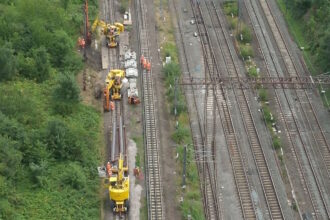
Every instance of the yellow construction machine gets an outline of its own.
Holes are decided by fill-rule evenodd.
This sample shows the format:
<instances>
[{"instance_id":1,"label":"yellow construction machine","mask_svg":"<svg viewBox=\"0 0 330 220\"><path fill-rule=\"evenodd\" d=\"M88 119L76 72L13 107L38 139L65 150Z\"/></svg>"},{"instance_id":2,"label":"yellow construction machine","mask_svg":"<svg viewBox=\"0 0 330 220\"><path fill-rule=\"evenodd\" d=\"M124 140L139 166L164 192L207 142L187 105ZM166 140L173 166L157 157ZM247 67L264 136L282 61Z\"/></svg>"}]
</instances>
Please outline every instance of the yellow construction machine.
<instances>
[{"instance_id":1,"label":"yellow construction machine","mask_svg":"<svg viewBox=\"0 0 330 220\"><path fill-rule=\"evenodd\" d=\"M118 160L114 162L113 163L113 164L107 167L109 178L109 192L110 202L112 210L116 213L123 213L128 211L129 207L129 182L128 167L124 165L124 159L122 154L120 154Z\"/></svg>"},{"instance_id":2,"label":"yellow construction machine","mask_svg":"<svg viewBox=\"0 0 330 220\"><path fill-rule=\"evenodd\" d=\"M124 70L116 69L114 69L109 72L106 79L106 86L104 90L104 109L105 111L109 111L110 109L110 102L114 100L120 100L121 98L121 94L122 80L125 76L125 74Z\"/></svg>"},{"instance_id":3,"label":"yellow construction machine","mask_svg":"<svg viewBox=\"0 0 330 220\"><path fill-rule=\"evenodd\" d=\"M92 28L92 32L94 33L97 27L101 27L103 33L106 37L107 42L107 46L111 48L117 47L119 40L118 42L118 37L124 30L124 25L121 23L115 22L117 23L112 24L108 24L105 22L97 18L93 23Z\"/></svg>"}]
</instances>

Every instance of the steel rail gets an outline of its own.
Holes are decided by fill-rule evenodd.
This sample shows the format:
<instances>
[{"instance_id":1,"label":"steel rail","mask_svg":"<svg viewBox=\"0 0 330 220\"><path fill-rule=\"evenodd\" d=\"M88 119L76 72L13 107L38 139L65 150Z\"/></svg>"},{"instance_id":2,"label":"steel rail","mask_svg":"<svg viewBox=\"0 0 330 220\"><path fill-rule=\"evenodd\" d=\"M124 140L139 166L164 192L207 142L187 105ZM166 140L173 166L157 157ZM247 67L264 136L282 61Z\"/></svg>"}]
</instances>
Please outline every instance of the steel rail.
<instances>
[{"instance_id":1,"label":"steel rail","mask_svg":"<svg viewBox=\"0 0 330 220\"><path fill-rule=\"evenodd\" d=\"M184 89L187 100L193 100L192 107L190 102L188 102L188 109L190 121L190 126L192 131L193 139L193 144L195 151L195 158L201 183L200 186L203 193L203 201L205 212L206 217L211 218L215 218L215 216L211 216L210 213L214 213L214 211L209 211L209 209L214 210L214 206L209 207L209 203L207 198L212 198L212 195L210 195L212 192L210 185L217 181L217 174L216 170L215 163L213 163L214 174L213 175L213 182L211 183L209 177L207 169L203 171L204 163L204 156L209 157L204 154L206 150L201 150L204 146L209 144L203 141L205 139L203 135L203 122L198 111L201 105L197 105L196 97L195 91L192 89L190 94L186 89ZM185 42L183 39L180 22L178 24L179 33L178 46L180 49L180 55L179 59L182 67L191 78L192 76L192 72L188 63L187 55L186 51ZM207 142L214 142L215 134L215 119L212 120L213 128L209 126L208 130L212 130L212 132L206 132L208 133L212 133L212 135L208 135ZM211 144L211 151L213 154L211 157L215 160L214 144ZM204 116L210 112L210 107L206 107L205 110ZM178 11L175 2L173 2L174 8L177 13ZM197 152L203 151L203 157ZM195 118L197 118L197 126L194 122L196 121ZM222 213L219 219L223 219ZM214 109L212 109L212 113L214 116ZM220 209L221 211L221 204L219 204ZM209 97L208 94L205 96ZM209 93L209 90L206 91Z\"/></svg>"},{"instance_id":2,"label":"steel rail","mask_svg":"<svg viewBox=\"0 0 330 220\"><path fill-rule=\"evenodd\" d=\"M275 97L278 104L282 113L285 118L284 120L284 124L288 133L288 137L290 142L291 150L294 156L297 161L299 168L299 172L303 179L303 184L307 191L315 213L318 219L319 212L316 204L317 202L315 196L312 192L310 188L309 183L306 176L306 171L303 167L301 160L298 155L298 153L294 143L294 139L289 123L293 123L296 129L296 133L298 133L299 139L303 146L305 152L306 154L306 147L303 142L299 128L291 106L288 99L287 94L283 88L283 94L288 105L290 114L286 114L280 101L279 95L277 90L275 90ZM271 68L263 51L261 49L261 52L265 60L267 72L268 75L271 76ZM279 71L273 56L270 52L271 61L275 68L276 75L279 75ZM255 16L259 26L260 24L260 18L256 15L258 14L255 8L252 5L250 6ZM266 39L265 32L261 31L262 36L265 40L266 45L268 50L271 51L269 47L270 47ZM318 188L318 193L319 191L321 199L324 205L324 201L316 179L316 184ZM246 8L251 19L252 20L251 12L248 7L247 3L245 3ZM259 43L259 45L261 41L258 34L256 34ZM307 153L308 162L311 162L309 157ZM313 168L311 166L312 173L314 173ZM257 31L253 25L256 33Z\"/></svg>"},{"instance_id":3,"label":"steel rail","mask_svg":"<svg viewBox=\"0 0 330 220\"><path fill-rule=\"evenodd\" d=\"M262 187L266 198L266 202L272 219L283 219L285 218L278 198L275 185L271 176L268 163L260 142L259 137L247 98L245 91L240 89L236 90L234 89L233 91L238 101L238 105L243 118L245 129L248 135L251 148L253 155L257 168ZM219 15L215 5L213 1L210 1L210 4L205 3L211 18L212 24L214 28L218 23L221 30L222 35L216 30L217 41L220 48L226 64L227 72L230 76L239 77L239 68L235 59L233 55L234 53L230 48L229 43L230 41L224 30L225 28L223 24L224 22ZM215 16L211 16L213 12ZM227 45L223 48L222 45ZM216 18L215 20L212 18Z\"/></svg>"},{"instance_id":4,"label":"steel rail","mask_svg":"<svg viewBox=\"0 0 330 220\"><path fill-rule=\"evenodd\" d=\"M276 40L279 49L284 61L286 70L290 77L297 77L297 76L301 77L302 74L299 72L288 47L281 31L275 19L273 12L269 8L269 4L267 1L259 0L260 4L261 4L268 21L268 23ZM299 91L295 91L298 98L299 104L304 115L307 121L309 126L311 128L311 133L315 141L316 146L320 146L322 153L320 153L327 171L328 179L330 176L330 148L325 136L324 132L318 119L314 108L308 95L306 90L304 88L303 93L307 100L308 106L316 123L318 130L318 132L322 135L318 136L321 138L316 138L314 131L315 127L311 125L310 118L306 112L306 108L302 104L301 98ZM329 213L329 209L327 209L328 217L330 217Z\"/></svg>"},{"instance_id":5,"label":"steel rail","mask_svg":"<svg viewBox=\"0 0 330 220\"><path fill-rule=\"evenodd\" d=\"M232 165L234 173L234 177L242 210L242 214L244 218L255 219L255 214L253 204L250 193L250 187L244 170L244 166L242 161L242 157L238 145L237 139L232 122L230 111L226 102L225 93L222 87L218 87L214 92L215 93L218 110L222 119L221 121L224 131ZM216 61L212 47L211 48L208 32L203 20L199 6L199 3L191 1L192 10L197 24L198 32L201 38L203 51L207 66L211 79L217 75L213 74L213 69L214 67L218 73L219 71L217 65L213 66ZM196 6L199 13L198 16L194 8ZM220 114L223 109L224 115ZM203 24L201 28L199 24Z\"/></svg>"},{"instance_id":6,"label":"steel rail","mask_svg":"<svg viewBox=\"0 0 330 220\"><path fill-rule=\"evenodd\" d=\"M154 96L152 78L152 68L149 73L141 68L141 70L143 106L144 137L145 151L146 175L147 195L148 215L148 219L152 220L155 219L165 219L165 216L163 204L163 190L162 188L159 158L159 147L157 135L157 131L155 109ZM136 11L136 22L139 53L147 59L150 59L150 49L148 32L146 24L146 11L143 0L134 0Z\"/></svg>"}]
</instances>

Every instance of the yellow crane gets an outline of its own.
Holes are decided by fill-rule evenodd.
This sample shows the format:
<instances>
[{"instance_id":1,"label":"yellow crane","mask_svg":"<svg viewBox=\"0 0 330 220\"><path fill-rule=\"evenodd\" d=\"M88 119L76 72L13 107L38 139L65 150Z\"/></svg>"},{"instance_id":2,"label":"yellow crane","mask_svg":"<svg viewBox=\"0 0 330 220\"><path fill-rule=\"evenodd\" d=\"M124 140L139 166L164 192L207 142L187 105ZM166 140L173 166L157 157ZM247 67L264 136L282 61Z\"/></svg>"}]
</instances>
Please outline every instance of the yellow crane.
<instances>
[{"instance_id":1,"label":"yellow crane","mask_svg":"<svg viewBox=\"0 0 330 220\"><path fill-rule=\"evenodd\" d=\"M107 42L107 46L111 48L117 47L119 40L118 42L118 37L123 31L124 33L124 25L121 23L117 22L113 24L108 24L105 22L97 18L96 18L92 26L92 32L94 33L97 27L101 27L102 29L103 34L106 36Z\"/></svg>"},{"instance_id":2,"label":"yellow crane","mask_svg":"<svg viewBox=\"0 0 330 220\"><path fill-rule=\"evenodd\" d=\"M127 212L129 208L129 180L128 169L127 164L125 167L124 164L124 159L122 154L120 153L119 157L117 161L117 164L109 165L111 166L106 168L110 170L110 173L108 170L109 180L109 195L113 211L117 213Z\"/></svg>"}]
</instances>

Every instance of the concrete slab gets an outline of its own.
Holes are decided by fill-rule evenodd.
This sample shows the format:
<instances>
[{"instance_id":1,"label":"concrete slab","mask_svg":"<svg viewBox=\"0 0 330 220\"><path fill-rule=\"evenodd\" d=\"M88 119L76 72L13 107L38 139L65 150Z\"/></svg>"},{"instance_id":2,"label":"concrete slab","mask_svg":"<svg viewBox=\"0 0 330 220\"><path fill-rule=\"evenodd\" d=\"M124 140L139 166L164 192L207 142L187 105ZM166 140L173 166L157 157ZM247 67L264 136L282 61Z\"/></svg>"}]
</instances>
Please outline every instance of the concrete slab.
<instances>
[{"instance_id":1,"label":"concrete slab","mask_svg":"<svg viewBox=\"0 0 330 220\"><path fill-rule=\"evenodd\" d=\"M101 47L101 51L102 65L102 69L108 69L109 67L109 54L108 50L110 50L103 44Z\"/></svg>"}]
</instances>

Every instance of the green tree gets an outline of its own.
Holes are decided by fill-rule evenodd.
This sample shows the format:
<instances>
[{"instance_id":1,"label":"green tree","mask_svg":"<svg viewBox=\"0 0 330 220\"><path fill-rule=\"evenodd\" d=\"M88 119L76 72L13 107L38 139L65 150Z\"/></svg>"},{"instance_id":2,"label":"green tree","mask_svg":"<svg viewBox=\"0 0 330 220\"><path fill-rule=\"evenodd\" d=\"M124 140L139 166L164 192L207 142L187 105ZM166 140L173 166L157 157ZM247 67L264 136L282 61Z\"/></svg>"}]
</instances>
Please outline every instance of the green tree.
<instances>
[{"instance_id":1,"label":"green tree","mask_svg":"<svg viewBox=\"0 0 330 220\"><path fill-rule=\"evenodd\" d=\"M63 102L75 104L79 102L80 98L80 91L78 86L73 76L66 72L61 75L58 81L58 85L55 89L54 92L54 96L57 101L61 101Z\"/></svg>"},{"instance_id":2,"label":"green tree","mask_svg":"<svg viewBox=\"0 0 330 220\"><path fill-rule=\"evenodd\" d=\"M11 178L15 177L15 176L19 169L21 163L22 157L22 153L18 150L17 149L17 143L10 139L10 138L0 135L0 147L1 145L0 152L0 174L6 176L6 177Z\"/></svg>"},{"instance_id":3,"label":"green tree","mask_svg":"<svg viewBox=\"0 0 330 220\"><path fill-rule=\"evenodd\" d=\"M30 163L29 166L30 169L32 174L32 178L36 185L36 186L41 187L45 186L47 183L46 173L48 166L48 162L43 160L43 161L40 162L40 164Z\"/></svg>"},{"instance_id":4,"label":"green tree","mask_svg":"<svg viewBox=\"0 0 330 220\"><path fill-rule=\"evenodd\" d=\"M49 151L53 153L54 157L57 159L68 159L70 156L70 131L66 124L61 121L57 119L48 122L48 124L46 128L46 132L45 139L46 140Z\"/></svg>"},{"instance_id":5,"label":"green tree","mask_svg":"<svg viewBox=\"0 0 330 220\"><path fill-rule=\"evenodd\" d=\"M320 42L318 50L318 61L320 64L324 72L325 71L330 69L330 64L329 60L330 54L330 26L329 28L322 38L321 37Z\"/></svg>"},{"instance_id":6,"label":"green tree","mask_svg":"<svg viewBox=\"0 0 330 220\"><path fill-rule=\"evenodd\" d=\"M83 68L83 64L81 56L75 53L71 53L64 57L63 63L63 67L61 68L65 71L68 71L73 73L77 73Z\"/></svg>"},{"instance_id":7,"label":"green tree","mask_svg":"<svg viewBox=\"0 0 330 220\"><path fill-rule=\"evenodd\" d=\"M237 39L242 42L245 43L250 43L252 39L252 35L250 30L248 26L242 24L242 26L238 34L237 35Z\"/></svg>"},{"instance_id":8,"label":"green tree","mask_svg":"<svg viewBox=\"0 0 330 220\"><path fill-rule=\"evenodd\" d=\"M8 80L12 78L15 74L16 70L16 60L12 50L11 45L7 43L4 46L0 47L0 81Z\"/></svg>"},{"instance_id":9,"label":"green tree","mask_svg":"<svg viewBox=\"0 0 330 220\"><path fill-rule=\"evenodd\" d=\"M33 57L35 61L36 70L35 77L37 81L37 82L41 82L49 78L50 72L50 68L49 56L44 46L40 46L42 47L33 50L32 53Z\"/></svg>"},{"instance_id":10,"label":"green tree","mask_svg":"<svg viewBox=\"0 0 330 220\"><path fill-rule=\"evenodd\" d=\"M63 174L62 179L63 183L70 185L72 188L76 189L80 189L85 187L86 185L86 177L83 171L81 166L76 163L70 163L63 172Z\"/></svg>"},{"instance_id":11,"label":"green tree","mask_svg":"<svg viewBox=\"0 0 330 220\"><path fill-rule=\"evenodd\" d=\"M64 67L64 62L66 57L70 54L72 54L72 51L74 46L73 42L66 32L63 30L57 30L52 36L52 37L49 42L48 49L48 50L51 55L51 60L53 64L54 65L58 67Z\"/></svg>"},{"instance_id":12,"label":"green tree","mask_svg":"<svg viewBox=\"0 0 330 220\"><path fill-rule=\"evenodd\" d=\"M63 7L66 11L70 3L70 0L61 0L62 7Z\"/></svg>"},{"instance_id":13,"label":"green tree","mask_svg":"<svg viewBox=\"0 0 330 220\"><path fill-rule=\"evenodd\" d=\"M19 53L18 58L18 68L19 74L27 78L32 79L33 79L33 75L35 74L37 70L36 69L36 65L35 61L33 57L24 57L26 56L22 53Z\"/></svg>"}]
</instances>

